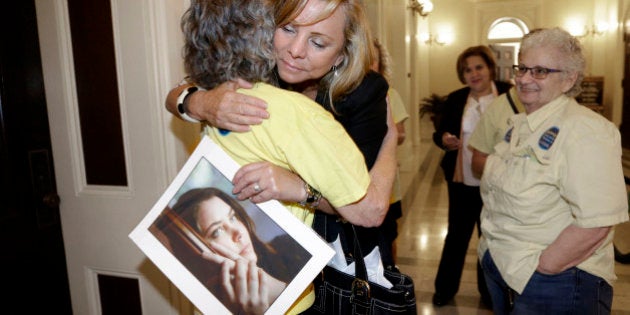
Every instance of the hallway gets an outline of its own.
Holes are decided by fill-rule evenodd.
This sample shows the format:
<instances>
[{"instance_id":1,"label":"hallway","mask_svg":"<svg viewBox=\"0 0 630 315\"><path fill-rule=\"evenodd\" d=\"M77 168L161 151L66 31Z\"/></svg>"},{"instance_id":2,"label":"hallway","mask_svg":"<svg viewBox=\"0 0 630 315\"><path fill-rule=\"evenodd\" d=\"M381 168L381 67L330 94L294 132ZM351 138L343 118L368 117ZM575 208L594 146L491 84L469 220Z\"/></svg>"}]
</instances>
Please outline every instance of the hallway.
<instances>
[{"instance_id":1,"label":"hallway","mask_svg":"<svg viewBox=\"0 0 630 315\"><path fill-rule=\"evenodd\" d=\"M419 147L406 142L399 148L400 173L403 192L403 216L399 221L399 236L397 242L397 263L402 272L410 275L414 280L419 315L442 314L446 315L455 314L493 314L481 304L479 294L476 287L476 247L477 243L476 232L470 244L459 291L451 303L439 308L433 306L431 300L434 290L434 281L441 253L447 226L447 211L448 205L446 184L439 164L442 154L441 150L434 145L431 139L433 128L429 117L421 118L420 128L421 138ZM612 314L630 315L630 265L616 264L616 272L618 279L614 286L614 293Z\"/></svg>"}]
</instances>

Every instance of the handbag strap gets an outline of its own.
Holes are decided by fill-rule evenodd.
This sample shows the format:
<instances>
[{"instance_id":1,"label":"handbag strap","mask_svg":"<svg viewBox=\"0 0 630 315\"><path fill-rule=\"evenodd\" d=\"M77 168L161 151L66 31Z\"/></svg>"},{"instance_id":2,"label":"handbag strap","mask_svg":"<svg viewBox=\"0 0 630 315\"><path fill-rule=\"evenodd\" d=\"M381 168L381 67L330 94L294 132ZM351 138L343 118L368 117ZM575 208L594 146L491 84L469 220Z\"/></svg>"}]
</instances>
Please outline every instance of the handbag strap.
<instances>
[{"instance_id":1,"label":"handbag strap","mask_svg":"<svg viewBox=\"0 0 630 315\"><path fill-rule=\"evenodd\" d=\"M316 211L313 225L313 229L328 242L332 242L338 236L345 252L346 249L352 252L352 255L355 261L355 276L361 280L368 281L367 270L358 235L354 225L350 223L346 223L337 216L326 214L320 211ZM381 241L379 236L379 238L379 244Z\"/></svg>"},{"instance_id":2,"label":"handbag strap","mask_svg":"<svg viewBox=\"0 0 630 315\"><path fill-rule=\"evenodd\" d=\"M354 225L347 223L351 228L351 236L353 240L353 250L355 261L355 277L359 278L365 281L368 281L367 270L358 237L357 238L355 227Z\"/></svg>"},{"instance_id":3,"label":"handbag strap","mask_svg":"<svg viewBox=\"0 0 630 315\"><path fill-rule=\"evenodd\" d=\"M510 105L512 109L515 114L518 114L519 112L513 100L509 90L506 93L507 98Z\"/></svg>"},{"instance_id":4,"label":"handbag strap","mask_svg":"<svg viewBox=\"0 0 630 315\"><path fill-rule=\"evenodd\" d=\"M352 283L351 290L352 294L351 301L355 299L364 301L362 303L368 303L371 298L371 292L364 258L354 225L347 223L343 225L345 227L350 226L350 228L344 228L346 237L350 234L353 240L353 249L355 265L355 278Z\"/></svg>"}]
</instances>

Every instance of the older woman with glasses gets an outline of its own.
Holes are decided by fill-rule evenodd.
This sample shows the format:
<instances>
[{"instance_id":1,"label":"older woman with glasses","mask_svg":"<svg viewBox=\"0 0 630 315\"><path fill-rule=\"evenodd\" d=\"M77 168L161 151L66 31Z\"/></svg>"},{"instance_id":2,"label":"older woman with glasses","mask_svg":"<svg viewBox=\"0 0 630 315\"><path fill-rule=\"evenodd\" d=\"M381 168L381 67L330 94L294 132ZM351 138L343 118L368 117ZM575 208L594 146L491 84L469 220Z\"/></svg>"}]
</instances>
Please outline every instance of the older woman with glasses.
<instances>
[{"instance_id":1,"label":"older woman with glasses","mask_svg":"<svg viewBox=\"0 0 630 315\"><path fill-rule=\"evenodd\" d=\"M537 30L524 37L519 55L519 64L513 68L518 97L525 107L525 112L511 117L502 141L495 146L495 150L486 160L480 188L484 205L481 215L482 236L479 246L479 256L493 304L494 314L609 314L612 303L612 283L615 279L612 241L614 225L628 220L627 197L621 164L620 134L615 125L589 109L578 104L573 97L579 93L585 62L579 41L561 28Z\"/></svg>"}]
</instances>

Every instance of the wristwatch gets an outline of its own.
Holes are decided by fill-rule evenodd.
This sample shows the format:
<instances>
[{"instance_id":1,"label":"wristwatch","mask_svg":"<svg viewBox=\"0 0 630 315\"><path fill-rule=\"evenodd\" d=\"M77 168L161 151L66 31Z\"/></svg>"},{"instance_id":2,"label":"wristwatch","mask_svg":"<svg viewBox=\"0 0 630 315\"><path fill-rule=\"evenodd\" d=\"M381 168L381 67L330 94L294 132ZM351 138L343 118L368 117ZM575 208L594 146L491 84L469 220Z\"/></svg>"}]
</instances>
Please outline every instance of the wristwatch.
<instances>
[{"instance_id":1,"label":"wristwatch","mask_svg":"<svg viewBox=\"0 0 630 315\"><path fill-rule=\"evenodd\" d=\"M305 188L307 194L306 199L298 203L301 205L309 208L314 209L318 206L322 196L320 192L305 182L304 188Z\"/></svg>"},{"instance_id":2,"label":"wristwatch","mask_svg":"<svg viewBox=\"0 0 630 315\"><path fill-rule=\"evenodd\" d=\"M204 89L196 86L192 86L183 90L178 97L177 102L177 110L181 118L187 121L195 123L199 123L200 121L192 117L187 114L187 110L186 99L190 96L195 92L199 90L204 90Z\"/></svg>"}]
</instances>

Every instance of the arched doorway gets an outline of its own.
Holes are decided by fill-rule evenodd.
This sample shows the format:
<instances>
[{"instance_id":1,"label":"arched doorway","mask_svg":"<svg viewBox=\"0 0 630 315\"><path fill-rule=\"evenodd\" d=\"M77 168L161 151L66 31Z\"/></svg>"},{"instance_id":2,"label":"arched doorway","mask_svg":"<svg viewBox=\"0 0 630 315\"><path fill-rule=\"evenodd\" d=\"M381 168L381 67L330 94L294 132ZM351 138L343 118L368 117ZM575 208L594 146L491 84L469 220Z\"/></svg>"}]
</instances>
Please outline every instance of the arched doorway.
<instances>
[{"instance_id":1,"label":"arched doorway","mask_svg":"<svg viewBox=\"0 0 630 315\"><path fill-rule=\"evenodd\" d=\"M497 65L497 79L501 81L509 81L512 76L512 66L517 63L517 55L519 50L522 37L529 32L527 25L520 19L512 17L502 17L494 21L489 28L487 38L489 45L496 55Z\"/></svg>"}]
</instances>

